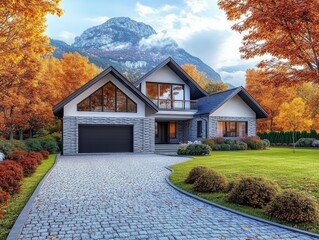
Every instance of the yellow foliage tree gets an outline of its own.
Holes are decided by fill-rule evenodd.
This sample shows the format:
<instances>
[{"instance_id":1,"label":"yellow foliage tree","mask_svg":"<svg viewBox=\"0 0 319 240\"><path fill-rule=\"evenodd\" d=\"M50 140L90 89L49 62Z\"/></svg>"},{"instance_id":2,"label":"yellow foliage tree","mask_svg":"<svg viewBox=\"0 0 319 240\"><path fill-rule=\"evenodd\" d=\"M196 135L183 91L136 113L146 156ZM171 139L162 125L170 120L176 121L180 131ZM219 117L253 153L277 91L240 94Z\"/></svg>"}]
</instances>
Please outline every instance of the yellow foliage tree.
<instances>
[{"instance_id":1,"label":"yellow foliage tree","mask_svg":"<svg viewBox=\"0 0 319 240\"><path fill-rule=\"evenodd\" d=\"M288 131L292 130L293 132L293 145L295 145L295 141L294 134L295 136L295 131L307 129L312 125L312 120L309 118L309 114L304 110L306 110L306 106L303 100L299 97L298 98L294 98L290 103L286 102L281 105L279 109L280 111L279 115L275 118L279 123L280 121L283 128Z\"/></svg>"}]
</instances>

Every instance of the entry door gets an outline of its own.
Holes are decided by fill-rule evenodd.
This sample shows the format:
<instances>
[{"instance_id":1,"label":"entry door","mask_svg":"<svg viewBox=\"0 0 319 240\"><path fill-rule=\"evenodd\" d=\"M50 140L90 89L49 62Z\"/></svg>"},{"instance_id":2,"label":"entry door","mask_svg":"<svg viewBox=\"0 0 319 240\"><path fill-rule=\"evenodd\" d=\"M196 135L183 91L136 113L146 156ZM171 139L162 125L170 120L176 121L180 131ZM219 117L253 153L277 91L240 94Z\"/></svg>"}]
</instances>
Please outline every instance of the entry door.
<instances>
[{"instance_id":1,"label":"entry door","mask_svg":"<svg viewBox=\"0 0 319 240\"><path fill-rule=\"evenodd\" d=\"M159 122L159 133L160 143L167 144L165 143L169 143L169 122Z\"/></svg>"}]
</instances>

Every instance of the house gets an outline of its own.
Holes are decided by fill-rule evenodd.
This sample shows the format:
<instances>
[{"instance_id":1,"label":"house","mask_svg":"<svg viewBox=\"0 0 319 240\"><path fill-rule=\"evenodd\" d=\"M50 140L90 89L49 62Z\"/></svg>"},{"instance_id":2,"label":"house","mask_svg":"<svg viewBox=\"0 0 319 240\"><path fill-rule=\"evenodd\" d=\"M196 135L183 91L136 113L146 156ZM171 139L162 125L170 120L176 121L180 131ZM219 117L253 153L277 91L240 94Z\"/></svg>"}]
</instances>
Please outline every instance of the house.
<instances>
[{"instance_id":1,"label":"house","mask_svg":"<svg viewBox=\"0 0 319 240\"><path fill-rule=\"evenodd\" d=\"M215 94L209 95L192 80L173 59L168 58L148 73L133 85L113 67L108 68L63 100L53 108L54 114L63 120L63 154L68 155L83 153L125 152L146 153L154 152L155 144L162 144L177 143L204 139L210 137L220 136L225 137L235 137L256 136L256 119L267 117L267 113L261 107L247 92L243 87L239 87Z\"/></svg>"}]
</instances>

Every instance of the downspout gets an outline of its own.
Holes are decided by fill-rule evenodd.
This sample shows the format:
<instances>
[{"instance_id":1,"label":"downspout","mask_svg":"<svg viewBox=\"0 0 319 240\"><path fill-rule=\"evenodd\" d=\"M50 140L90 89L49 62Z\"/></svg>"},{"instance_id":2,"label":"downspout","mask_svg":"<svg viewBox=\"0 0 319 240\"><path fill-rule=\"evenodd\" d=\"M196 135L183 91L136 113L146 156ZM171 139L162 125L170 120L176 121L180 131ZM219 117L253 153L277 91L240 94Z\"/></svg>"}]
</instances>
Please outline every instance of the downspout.
<instances>
[{"instance_id":1,"label":"downspout","mask_svg":"<svg viewBox=\"0 0 319 240\"><path fill-rule=\"evenodd\" d=\"M206 138L208 138L208 123L207 119L201 117L203 116L201 114L199 118L205 121L206 125L205 131L206 129L205 134Z\"/></svg>"}]
</instances>

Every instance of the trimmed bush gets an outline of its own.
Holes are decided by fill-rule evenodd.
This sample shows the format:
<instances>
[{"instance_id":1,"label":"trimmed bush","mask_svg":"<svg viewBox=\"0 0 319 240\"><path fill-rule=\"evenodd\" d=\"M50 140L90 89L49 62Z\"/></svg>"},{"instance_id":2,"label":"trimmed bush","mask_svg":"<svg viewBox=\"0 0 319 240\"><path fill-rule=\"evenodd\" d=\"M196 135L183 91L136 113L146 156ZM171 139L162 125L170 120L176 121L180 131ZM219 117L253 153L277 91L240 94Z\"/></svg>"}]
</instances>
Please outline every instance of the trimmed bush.
<instances>
[{"instance_id":1,"label":"trimmed bush","mask_svg":"<svg viewBox=\"0 0 319 240\"><path fill-rule=\"evenodd\" d=\"M235 181L234 186L230 192L228 197L228 201L234 203L260 208L264 207L268 203L279 193L279 188L277 184L269 180L263 178L251 177L246 177Z\"/></svg>"},{"instance_id":2,"label":"trimmed bush","mask_svg":"<svg viewBox=\"0 0 319 240\"><path fill-rule=\"evenodd\" d=\"M185 179L185 183L192 184L203 174L206 173L206 172L211 170L210 168L203 166L199 166L195 167L190 171L188 176L186 180Z\"/></svg>"},{"instance_id":3,"label":"trimmed bush","mask_svg":"<svg viewBox=\"0 0 319 240\"><path fill-rule=\"evenodd\" d=\"M300 138L295 144L296 147L312 147L312 144L315 139L313 138Z\"/></svg>"},{"instance_id":4,"label":"trimmed bush","mask_svg":"<svg viewBox=\"0 0 319 240\"><path fill-rule=\"evenodd\" d=\"M23 158L18 161L18 163L20 163L22 165L23 169L24 176L26 177L30 176L35 172L38 165L36 159L27 157L25 158Z\"/></svg>"},{"instance_id":5,"label":"trimmed bush","mask_svg":"<svg viewBox=\"0 0 319 240\"><path fill-rule=\"evenodd\" d=\"M186 149L186 155L200 156L205 155L209 155L211 151L211 149L208 145L204 144L200 144L194 143L193 144L189 144Z\"/></svg>"},{"instance_id":6,"label":"trimmed bush","mask_svg":"<svg viewBox=\"0 0 319 240\"><path fill-rule=\"evenodd\" d=\"M286 190L276 196L265 209L267 214L278 219L288 222L298 223L307 222L316 222L319 218L318 205L312 197L305 193L294 190Z\"/></svg>"},{"instance_id":7,"label":"trimmed bush","mask_svg":"<svg viewBox=\"0 0 319 240\"><path fill-rule=\"evenodd\" d=\"M262 141L264 142L267 148L270 147L270 141L267 139L263 139Z\"/></svg>"},{"instance_id":8,"label":"trimmed bush","mask_svg":"<svg viewBox=\"0 0 319 240\"><path fill-rule=\"evenodd\" d=\"M0 163L0 165L6 166L5 167L9 170L11 170L15 172L15 176L14 174L15 180L22 181L23 181L24 176L23 175L23 169L21 165L15 161L11 160L6 160Z\"/></svg>"},{"instance_id":9,"label":"trimmed bush","mask_svg":"<svg viewBox=\"0 0 319 240\"><path fill-rule=\"evenodd\" d=\"M202 174L195 182L193 187L195 191L200 192L213 192L224 191L228 189L229 184L227 178L222 174L210 169L210 170Z\"/></svg>"},{"instance_id":10,"label":"trimmed bush","mask_svg":"<svg viewBox=\"0 0 319 240\"><path fill-rule=\"evenodd\" d=\"M41 150L40 153L41 154L43 159L48 159L49 157L49 153L50 155L49 151L45 150Z\"/></svg>"},{"instance_id":11,"label":"trimmed bush","mask_svg":"<svg viewBox=\"0 0 319 240\"><path fill-rule=\"evenodd\" d=\"M25 141L17 140L12 140L10 141L14 148L14 149L18 150L22 150L27 151L27 147L24 142Z\"/></svg>"},{"instance_id":12,"label":"trimmed bush","mask_svg":"<svg viewBox=\"0 0 319 240\"><path fill-rule=\"evenodd\" d=\"M240 146L240 150L247 150L248 148L247 144L243 142L239 142L238 145Z\"/></svg>"},{"instance_id":13,"label":"trimmed bush","mask_svg":"<svg viewBox=\"0 0 319 240\"><path fill-rule=\"evenodd\" d=\"M56 141L60 150L62 150L62 133L58 132L55 132L50 135L50 136L54 138Z\"/></svg>"},{"instance_id":14,"label":"trimmed bush","mask_svg":"<svg viewBox=\"0 0 319 240\"><path fill-rule=\"evenodd\" d=\"M248 148L248 149L253 150L261 150L266 148L266 144L257 136L253 136L249 137L246 137L241 139L241 141L246 143Z\"/></svg>"},{"instance_id":15,"label":"trimmed bush","mask_svg":"<svg viewBox=\"0 0 319 240\"><path fill-rule=\"evenodd\" d=\"M38 165L40 165L43 159L43 157L41 153L39 152L29 152L27 156L27 157L32 158L36 160Z\"/></svg>"},{"instance_id":16,"label":"trimmed bush","mask_svg":"<svg viewBox=\"0 0 319 240\"><path fill-rule=\"evenodd\" d=\"M15 148L11 141L5 140L0 140L0 152L4 153L4 155L6 155L10 152L14 150L15 150Z\"/></svg>"},{"instance_id":17,"label":"trimmed bush","mask_svg":"<svg viewBox=\"0 0 319 240\"><path fill-rule=\"evenodd\" d=\"M55 138L51 136L45 136L47 137L43 137L39 139L41 144L42 149L40 150L46 150L50 152L52 154L54 154L58 152L59 151L59 147Z\"/></svg>"},{"instance_id":18,"label":"trimmed bush","mask_svg":"<svg viewBox=\"0 0 319 240\"><path fill-rule=\"evenodd\" d=\"M20 167L18 167L11 163L3 163L7 161L3 161L0 165L0 188L4 191L11 195L18 193L21 189L21 183L23 178L24 177L20 175L21 171L21 165L19 170L16 173L14 169L18 169ZM12 166L7 166L10 165Z\"/></svg>"},{"instance_id":19,"label":"trimmed bush","mask_svg":"<svg viewBox=\"0 0 319 240\"><path fill-rule=\"evenodd\" d=\"M229 144L227 144L224 143L219 145L220 146L220 150L223 151L229 151L231 148Z\"/></svg>"},{"instance_id":20,"label":"trimmed bush","mask_svg":"<svg viewBox=\"0 0 319 240\"><path fill-rule=\"evenodd\" d=\"M7 192L3 191L0 187L0 219L3 218L4 214L4 211L2 209L3 206L7 204L7 203L10 198L10 196Z\"/></svg>"},{"instance_id":21,"label":"trimmed bush","mask_svg":"<svg viewBox=\"0 0 319 240\"><path fill-rule=\"evenodd\" d=\"M26 151L22 150L15 150L11 152L7 155L7 157L5 158L12 160L17 161L22 158L26 157L28 154Z\"/></svg>"},{"instance_id":22,"label":"trimmed bush","mask_svg":"<svg viewBox=\"0 0 319 240\"><path fill-rule=\"evenodd\" d=\"M319 140L314 140L312 144L313 147L319 147Z\"/></svg>"},{"instance_id":23,"label":"trimmed bush","mask_svg":"<svg viewBox=\"0 0 319 240\"><path fill-rule=\"evenodd\" d=\"M38 152L42 150L44 150L41 145L41 141L39 139L35 139L36 138L32 139L29 139L25 140L25 144L27 147L28 151L33 151Z\"/></svg>"}]
</instances>

